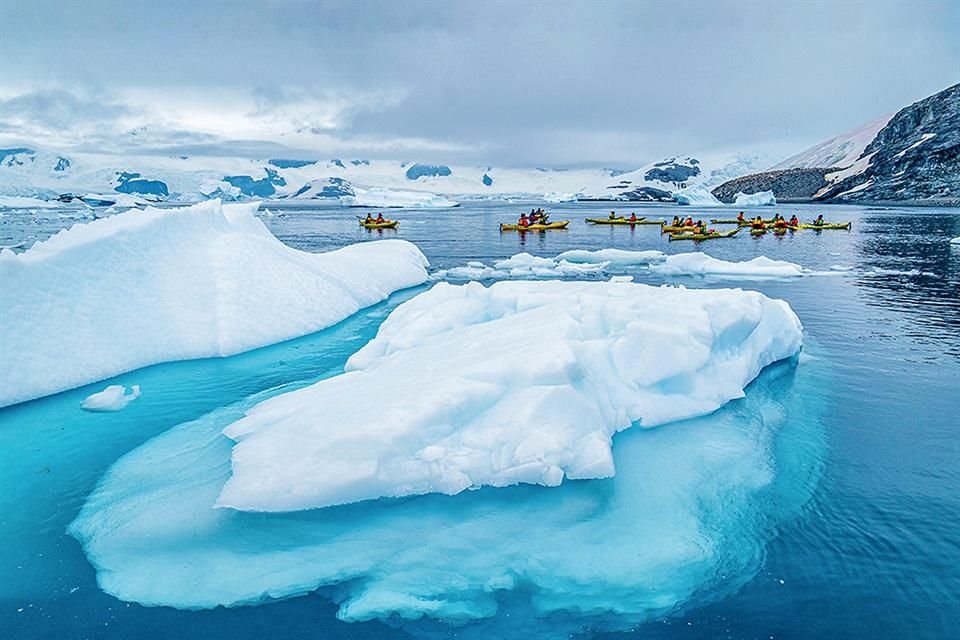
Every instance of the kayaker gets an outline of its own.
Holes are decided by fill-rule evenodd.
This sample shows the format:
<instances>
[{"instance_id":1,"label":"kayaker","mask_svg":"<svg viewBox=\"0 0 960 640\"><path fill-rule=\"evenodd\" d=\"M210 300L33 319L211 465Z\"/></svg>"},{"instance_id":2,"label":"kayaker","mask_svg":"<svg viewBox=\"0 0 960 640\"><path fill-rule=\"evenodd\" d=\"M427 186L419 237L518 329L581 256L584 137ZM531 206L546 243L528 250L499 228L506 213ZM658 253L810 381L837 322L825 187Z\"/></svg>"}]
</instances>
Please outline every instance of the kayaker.
<instances>
[{"instance_id":1,"label":"kayaker","mask_svg":"<svg viewBox=\"0 0 960 640\"><path fill-rule=\"evenodd\" d=\"M529 226L529 220L526 214L522 213L518 221L518 226L525 227ZM530 214L533 215L533 213Z\"/></svg>"},{"instance_id":2,"label":"kayaker","mask_svg":"<svg viewBox=\"0 0 960 640\"><path fill-rule=\"evenodd\" d=\"M369 214L369 211L364 222L368 224L370 224L374 222L374 220L370 212Z\"/></svg>"},{"instance_id":3,"label":"kayaker","mask_svg":"<svg viewBox=\"0 0 960 640\"><path fill-rule=\"evenodd\" d=\"M763 221L761 216L757 216L757 218L751 223L752 229L764 229L767 227Z\"/></svg>"},{"instance_id":4,"label":"kayaker","mask_svg":"<svg viewBox=\"0 0 960 640\"><path fill-rule=\"evenodd\" d=\"M777 217L774 222L774 228L779 229L787 229L787 222L781 217Z\"/></svg>"},{"instance_id":5,"label":"kayaker","mask_svg":"<svg viewBox=\"0 0 960 640\"><path fill-rule=\"evenodd\" d=\"M795 213L793 214L789 222L789 226L795 227L799 226L799 220Z\"/></svg>"},{"instance_id":6,"label":"kayaker","mask_svg":"<svg viewBox=\"0 0 960 640\"><path fill-rule=\"evenodd\" d=\"M383 216L382 212L378 214L378 216L375 221L377 224L381 224L385 222L384 216Z\"/></svg>"},{"instance_id":7,"label":"kayaker","mask_svg":"<svg viewBox=\"0 0 960 640\"><path fill-rule=\"evenodd\" d=\"M822 214L819 214L813 223L813 225L817 226L821 226L825 224Z\"/></svg>"},{"instance_id":8,"label":"kayaker","mask_svg":"<svg viewBox=\"0 0 960 640\"><path fill-rule=\"evenodd\" d=\"M747 222L747 219L746 219L743 211L742 211L738 213L737 220L740 224L741 223Z\"/></svg>"},{"instance_id":9,"label":"kayaker","mask_svg":"<svg viewBox=\"0 0 960 640\"><path fill-rule=\"evenodd\" d=\"M683 226L689 227L694 225L692 217L688 216L684 222L683 221Z\"/></svg>"},{"instance_id":10,"label":"kayaker","mask_svg":"<svg viewBox=\"0 0 960 640\"><path fill-rule=\"evenodd\" d=\"M694 226L694 233L699 234L706 233L706 227L703 220L698 220Z\"/></svg>"},{"instance_id":11,"label":"kayaker","mask_svg":"<svg viewBox=\"0 0 960 640\"><path fill-rule=\"evenodd\" d=\"M615 211L611 211L609 215L609 219L611 220L615 220L616 218L616 216Z\"/></svg>"},{"instance_id":12,"label":"kayaker","mask_svg":"<svg viewBox=\"0 0 960 640\"><path fill-rule=\"evenodd\" d=\"M674 216L672 224L672 226L677 227L681 225L681 221L679 217L678 216Z\"/></svg>"},{"instance_id":13,"label":"kayaker","mask_svg":"<svg viewBox=\"0 0 960 640\"><path fill-rule=\"evenodd\" d=\"M631 222L635 222L637 221L637 217L635 213L636 212L631 212L631 215L629 219Z\"/></svg>"}]
</instances>

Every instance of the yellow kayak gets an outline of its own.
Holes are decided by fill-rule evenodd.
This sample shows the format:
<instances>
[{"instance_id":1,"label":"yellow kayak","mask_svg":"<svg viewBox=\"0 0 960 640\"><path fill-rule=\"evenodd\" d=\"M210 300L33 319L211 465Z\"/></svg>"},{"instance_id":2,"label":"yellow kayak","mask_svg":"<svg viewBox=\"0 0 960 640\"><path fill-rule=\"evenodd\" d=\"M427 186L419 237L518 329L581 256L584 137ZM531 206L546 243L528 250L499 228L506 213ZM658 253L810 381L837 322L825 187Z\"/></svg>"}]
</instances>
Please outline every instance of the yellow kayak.
<instances>
[{"instance_id":1,"label":"yellow kayak","mask_svg":"<svg viewBox=\"0 0 960 640\"><path fill-rule=\"evenodd\" d=\"M754 221L752 220L741 222L737 222L741 226L751 226ZM768 220L763 220L764 224L768 225L772 225L775 221L776 220L770 219Z\"/></svg>"},{"instance_id":2,"label":"yellow kayak","mask_svg":"<svg viewBox=\"0 0 960 640\"><path fill-rule=\"evenodd\" d=\"M682 240L690 240L699 241L711 239L724 238L732 237L740 231L740 227L728 232L716 232L703 234L687 233L674 233L669 236L669 241Z\"/></svg>"},{"instance_id":3,"label":"yellow kayak","mask_svg":"<svg viewBox=\"0 0 960 640\"><path fill-rule=\"evenodd\" d=\"M696 229L696 226L673 226L663 225L660 232L665 233L692 232Z\"/></svg>"},{"instance_id":4,"label":"yellow kayak","mask_svg":"<svg viewBox=\"0 0 960 640\"><path fill-rule=\"evenodd\" d=\"M369 229L395 229L399 225L399 221L393 221L387 220L381 223L373 222L367 222L363 220L360 220L360 226Z\"/></svg>"},{"instance_id":5,"label":"yellow kayak","mask_svg":"<svg viewBox=\"0 0 960 640\"><path fill-rule=\"evenodd\" d=\"M803 223L799 225L799 229L812 229L816 230L831 229L845 229L849 230L851 227L851 222L845 223L826 223L821 225L809 224Z\"/></svg>"},{"instance_id":6,"label":"yellow kayak","mask_svg":"<svg viewBox=\"0 0 960 640\"><path fill-rule=\"evenodd\" d=\"M620 218L593 219L589 218L585 220L587 223L598 224L621 225L625 225L629 224L631 225L640 223L645 219L641 217L635 220L631 220L627 218L619 217Z\"/></svg>"},{"instance_id":7,"label":"yellow kayak","mask_svg":"<svg viewBox=\"0 0 960 640\"><path fill-rule=\"evenodd\" d=\"M545 224L531 224L524 227L517 224L500 224L500 231L540 231L564 229L569 225L570 220L566 220L562 221Z\"/></svg>"}]
</instances>

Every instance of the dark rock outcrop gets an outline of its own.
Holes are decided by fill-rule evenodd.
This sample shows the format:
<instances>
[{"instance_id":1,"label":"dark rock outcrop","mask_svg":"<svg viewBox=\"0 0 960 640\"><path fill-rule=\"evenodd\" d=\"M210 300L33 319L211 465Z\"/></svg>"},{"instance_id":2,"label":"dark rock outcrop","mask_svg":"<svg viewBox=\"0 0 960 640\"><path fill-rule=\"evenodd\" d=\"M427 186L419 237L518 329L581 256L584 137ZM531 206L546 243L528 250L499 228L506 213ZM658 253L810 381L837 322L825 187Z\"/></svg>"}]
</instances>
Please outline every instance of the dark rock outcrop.
<instances>
[{"instance_id":1,"label":"dark rock outcrop","mask_svg":"<svg viewBox=\"0 0 960 640\"><path fill-rule=\"evenodd\" d=\"M817 168L811 169L800 168L766 172L740 177L724 183L712 190L713 196L725 203L733 203L737 193L756 193L766 191L772 191L777 201L805 201L812 200L814 195L828 184L824 177L826 173L837 170L830 168Z\"/></svg>"}]
</instances>

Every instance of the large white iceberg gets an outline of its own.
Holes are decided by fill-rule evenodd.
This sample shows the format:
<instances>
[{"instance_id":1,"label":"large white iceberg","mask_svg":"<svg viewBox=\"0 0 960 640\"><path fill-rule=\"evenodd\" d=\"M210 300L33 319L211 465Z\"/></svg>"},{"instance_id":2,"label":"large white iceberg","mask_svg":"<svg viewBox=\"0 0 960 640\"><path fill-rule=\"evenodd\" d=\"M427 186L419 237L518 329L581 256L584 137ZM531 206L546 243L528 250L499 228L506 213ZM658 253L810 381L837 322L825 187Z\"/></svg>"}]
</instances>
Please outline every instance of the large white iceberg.
<instances>
[{"instance_id":1,"label":"large white iceberg","mask_svg":"<svg viewBox=\"0 0 960 640\"><path fill-rule=\"evenodd\" d=\"M831 380L825 357L786 362L766 368L747 390L746 397L701 418L656 429L630 429L615 436L616 475L611 479L562 483L561 487L522 486L378 501L292 513L253 513L211 508L229 475L232 443L221 431L265 398L257 396L172 429L125 455L103 476L70 528L96 569L99 587L122 600L188 609L263 603L318 591L317 597L336 600L339 618L349 621L383 618L419 637L457 636L464 639L568 637L585 628L615 630L696 607L735 591L762 568L765 545L783 522L797 512L815 488L825 449L821 415ZM371 390L363 397L387 406L395 399L389 389Z\"/></svg>"},{"instance_id":2,"label":"large white iceberg","mask_svg":"<svg viewBox=\"0 0 960 640\"><path fill-rule=\"evenodd\" d=\"M469 488L527 483L556 486L566 477L577 479L613 476L612 435L637 423L646 427L709 413L744 393L744 388L768 364L795 354L803 341L800 322L786 303L743 290L692 290L617 282L550 282L441 284L396 309L381 326L376 338L347 361L347 373L264 402L224 431L237 442L232 457L233 474L221 492L217 505L241 510L278 511L315 508L372 499L439 492L453 495Z\"/></svg>"},{"instance_id":3,"label":"large white iceberg","mask_svg":"<svg viewBox=\"0 0 960 640\"><path fill-rule=\"evenodd\" d=\"M771 206L776 205L776 200L772 191L764 191L750 194L739 192L735 195L734 205L739 206Z\"/></svg>"},{"instance_id":4,"label":"large white iceberg","mask_svg":"<svg viewBox=\"0 0 960 640\"><path fill-rule=\"evenodd\" d=\"M697 206L723 206L723 203L712 194L710 187L703 184L697 184L678 191L674 193L674 200L679 204Z\"/></svg>"},{"instance_id":5,"label":"large white iceberg","mask_svg":"<svg viewBox=\"0 0 960 640\"><path fill-rule=\"evenodd\" d=\"M385 299L391 292L425 282L427 260L412 243L396 240L360 244L323 254L302 253L279 242L254 215L258 204L226 205L214 201L183 208L134 210L64 230L19 255L9 250L0 251L0 306L3 310L3 330L0 334L0 362L4 363L3 383L0 387L0 407L36 398L160 362L232 354L310 333L337 323L359 309Z\"/></svg>"}]
</instances>

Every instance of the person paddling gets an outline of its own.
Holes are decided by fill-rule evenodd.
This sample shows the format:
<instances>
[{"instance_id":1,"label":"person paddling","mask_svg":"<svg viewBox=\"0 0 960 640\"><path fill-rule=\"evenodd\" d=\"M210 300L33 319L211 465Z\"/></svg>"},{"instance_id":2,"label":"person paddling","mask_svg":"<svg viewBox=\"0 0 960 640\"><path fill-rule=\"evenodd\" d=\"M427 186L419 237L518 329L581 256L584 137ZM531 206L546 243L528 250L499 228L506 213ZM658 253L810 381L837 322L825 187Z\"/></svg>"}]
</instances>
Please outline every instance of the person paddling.
<instances>
[{"instance_id":1,"label":"person paddling","mask_svg":"<svg viewBox=\"0 0 960 640\"><path fill-rule=\"evenodd\" d=\"M747 220L745 216L743 211L740 211L737 217L737 221L740 223L744 223L748 221Z\"/></svg>"},{"instance_id":2,"label":"person paddling","mask_svg":"<svg viewBox=\"0 0 960 640\"><path fill-rule=\"evenodd\" d=\"M825 223L823 219L823 215L821 214L820 214L813 223L814 226L823 226Z\"/></svg>"},{"instance_id":3,"label":"person paddling","mask_svg":"<svg viewBox=\"0 0 960 640\"><path fill-rule=\"evenodd\" d=\"M673 219L672 226L676 227L681 226L681 221L679 217L675 215Z\"/></svg>"},{"instance_id":4,"label":"person paddling","mask_svg":"<svg viewBox=\"0 0 960 640\"><path fill-rule=\"evenodd\" d=\"M632 222L636 222L638 219L635 213L636 212L631 212L631 214L629 220Z\"/></svg>"},{"instance_id":5,"label":"person paddling","mask_svg":"<svg viewBox=\"0 0 960 640\"><path fill-rule=\"evenodd\" d=\"M761 216L757 216L755 220L751 223L752 229L764 229L767 227L763 221Z\"/></svg>"},{"instance_id":6,"label":"person paddling","mask_svg":"<svg viewBox=\"0 0 960 640\"><path fill-rule=\"evenodd\" d=\"M616 216L615 211L611 211L609 215L609 219L611 220L615 220L616 218Z\"/></svg>"},{"instance_id":7,"label":"person paddling","mask_svg":"<svg viewBox=\"0 0 960 640\"><path fill-rule=\"evenodd\" d=\"M795 213L793 214L789 222L789 226L794 227L798 227L799 225L799 220Z\"/></svg>"},{"instance_id":8,"label":"person paddling","mask_svg":"<svg viewBox=\"0 0 960 640\"><path fill-rule=\"evenodd\" d=\"M530 223L528 218L525 213L521 213L520 217L518 221L518 226L523 227L527 227ZM531 212L531 217L533 214Z\"/></svg>"},{"instance_id":9,"label":"person paddling","mask_svg":"<svg viewBox=\"0 0 960 640\"><path fill-rule=\"evenodd\" d=\"M378 224L381 224L386 222L382 213L383 212L379 213L377 218L375 222Z\"/></svg>"},{"instance_id":10,"label":"person paddling","mask_svg":"<svg viewBox=\"0 0 960 640\"><path fill-rule=\"evenodd\" d=\"M374 222L374 218L373 218L371 213L368 212L368 213L364 222L368 224L372 224Z\"/></svg>"}]
</instances>

